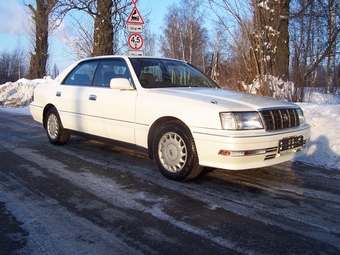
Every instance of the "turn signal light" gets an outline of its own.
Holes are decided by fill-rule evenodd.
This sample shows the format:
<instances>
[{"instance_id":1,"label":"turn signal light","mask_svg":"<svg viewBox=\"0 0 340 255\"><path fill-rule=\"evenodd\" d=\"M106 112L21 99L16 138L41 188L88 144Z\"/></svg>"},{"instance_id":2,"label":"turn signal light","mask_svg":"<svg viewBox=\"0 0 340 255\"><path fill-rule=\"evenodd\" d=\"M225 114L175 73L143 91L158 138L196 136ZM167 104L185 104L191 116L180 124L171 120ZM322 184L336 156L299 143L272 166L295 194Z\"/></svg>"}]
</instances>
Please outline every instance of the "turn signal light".
<instances>
[{"instance_id":1,"label":"turn signal light","mask_svg":"<svg viewBox=\"0 0 340 255\"><path fill-rule=\"evenodd\" d=\"M218 155L227 156L235 157L244 156L258 155L265 154L266 152L266 150L262 149L264 150L256 150L238 151L234 151L220 150L218 154Z\"/></svg>"}]
</instances>

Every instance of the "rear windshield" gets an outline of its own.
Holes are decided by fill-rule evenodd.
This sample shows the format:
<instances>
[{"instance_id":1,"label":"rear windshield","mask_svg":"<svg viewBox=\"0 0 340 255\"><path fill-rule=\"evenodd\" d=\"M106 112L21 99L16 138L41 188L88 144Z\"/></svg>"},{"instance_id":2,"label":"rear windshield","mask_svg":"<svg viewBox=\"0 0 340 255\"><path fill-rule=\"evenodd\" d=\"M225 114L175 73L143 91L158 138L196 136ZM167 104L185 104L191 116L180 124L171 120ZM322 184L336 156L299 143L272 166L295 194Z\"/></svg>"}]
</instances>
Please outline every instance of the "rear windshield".
<instances>
[{"instance_id":1,"label":"rear windshield","mask_svg":"<svg viewBox=\"0 0 340 255\"><path fill-rule=\"evenodd\" d=\"M164 59L138 58L130 58L132 65L137 76L141 84L145 88L153 88L176 87L203 87L220 88L217 84L197 69L190 65L184 62L180 61Z\"/></svg>"}]
</instances>

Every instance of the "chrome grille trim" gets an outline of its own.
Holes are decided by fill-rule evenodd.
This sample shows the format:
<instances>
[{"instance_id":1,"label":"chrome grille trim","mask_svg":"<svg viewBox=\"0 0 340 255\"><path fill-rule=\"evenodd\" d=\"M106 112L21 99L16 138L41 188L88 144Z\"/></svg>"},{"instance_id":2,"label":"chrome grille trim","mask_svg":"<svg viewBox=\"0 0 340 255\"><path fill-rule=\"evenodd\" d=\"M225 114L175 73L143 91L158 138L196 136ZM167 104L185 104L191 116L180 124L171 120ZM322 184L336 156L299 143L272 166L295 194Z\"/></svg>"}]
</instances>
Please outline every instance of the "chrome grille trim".
<instances>
[{"instance_id":1,"label":"chrome grille trim","mask_svg":"<svg viewBox=\"0 0 340 255\"><path fill-rule=\"evenodd\" d=\"M274 130L290 128L299 126L299 117L296 109L265 109L267 110L263 110L259 111L261 117L265 126L266 131L267 130Z\"/></svg>"},{"instance_id":2,"label":"chrome grille trim","mask_svg":"<svg viewBox=\"0 0 340 255\"><path fill-rule=\"evenodd\" d=\"M275 159L276 158L276 154L270 154L272 155L267 155L264 160L264 161L272 159Z\"/></svg>"},{"instance_id":3,"label":"chrome grille trim","mask_svg":"<svg viewBox=\"0 0 340 255\"><path fill-rule=\"evenodd\" d=\"M278 151L278 147L274 147L266 149L266 153L268 153L275 152L275 153Z\"/></svg>"},{"instance_id":4,"label":"chrome grille trim","mask_svg":"<svg viewBox=\"0 0 340 255\"><path fill-rule=\"evenodd\" d=\"M270 159L272 159L276 158L277 152L278 151L278 147L274 147L270 148L267 148L266 151L266 157L265 155L264 161Z\"/></svg>"}]
</instances>

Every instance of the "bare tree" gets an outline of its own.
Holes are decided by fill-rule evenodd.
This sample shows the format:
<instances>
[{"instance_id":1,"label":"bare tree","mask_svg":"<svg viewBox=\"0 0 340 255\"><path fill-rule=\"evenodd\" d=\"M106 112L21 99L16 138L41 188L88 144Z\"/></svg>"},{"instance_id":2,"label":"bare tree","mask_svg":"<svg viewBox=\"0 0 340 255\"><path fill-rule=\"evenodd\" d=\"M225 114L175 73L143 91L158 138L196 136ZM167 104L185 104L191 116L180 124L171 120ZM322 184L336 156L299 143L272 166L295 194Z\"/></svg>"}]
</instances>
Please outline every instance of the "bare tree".
<instances>
[{"instance_id":1,"label":"bare tree","mask_svg":"<svg viewBox=\"0 0 340 255\"><path fill-rule=\"evenodd\" d=\"M122 29L125 29L125 19L127 15L127 7L133 3L128 0L59 0L58 9L58 14L61 19L69 13L77 11L82 11L89 15L92 19L93 29L88 30L88 26L84 26L79 14L72 14L79 31L78 36L81 36L81 42L77 44L77 49L86 53L91 48L91 52L87 56L109 55L117 53L121 47L118 42L119 34Z\"/></svg>"},{"instance_id":2,"label":"bare tree","mask_svg":"<svg viewBox=\"0 0 340 255\"><path fill-rule=\"evenodd\" d=\"M327 26L328 30L328 39L330 42L330 49L328 57L327 66L327 72L326 93L331 93L331 92L335 93L336 90L334 88L336 85L336 67L335 58L336 54L337 40L333 40L333 36L337 34L339 34L339 29L338 24L340 20L337 16L337 10L339 16L339 8L340 6L338 1L336 0L328 0L328 22Z\"/></svg>"},{"instance_id":3,"label":"bare tree","mask_svg":"<svg viewBox=\"0 0 340 255\"><path fill-rule=\"evenodd\" d=\"M27 68L26 55L23 50L20 46L19 46L14 49L12 52L4 51L0 54L0 84L3 84L10 81L14 82L15 81L26 76Z\"/></svg>"},{"instance_id":4,"label":"bare tree","mask_svg":"<svg viewBox=\"0 0 340 255\"><path fill-rule=\"evenodd\" d=\"M32 18L34 22L35 28L35 42L34 51L30 53L30 65L28 73L28 79L40 78L46 75L46 68L48 57L48 49L49 27L49 18L52 11L58 0L36 0L36 6L35 8L30 4L27 5L29 9L33 13Z\"/></svg>"},{"instance_id":5,"label":"bare tree","mask_svg":"<svg viewBox=\"0 0 340 255\"><path fill-rule=\"evenodd\" d=\"M265 79L268 74L278 77L284 80L291 79L295 84L292 96L292 101L302 101L304 97L305 86L322 83L327 92L336 91L332 88L339 85L336 70L337 63L339 34L340 29L339 24L339 0L286 0L274 1L254 0L248 1L208 0L211 8L215 13L221 25L229 34L231 40L230 47L234 54L229 55L228 65L231 71L227 74L234 78L233 72L239 72L239 81L246 83L257 77L262 80L262 88L257 92L266 95L273 94Z\"/></svg>"},{"instance_id":6,"label":"bare tree","mask_svg":"<svg viewBox=\"0 0 340 255\"><path fill-rule=\"evenodd\" d=\"M94 45L93 38L93 21L90 16L85 13L80 13L76 10L74 16L72 12L68 12L68 25L76 29L69 30L63 31L64 33L63 37L65 38L66 43L70 49L70 54L75 55L78 60L88 57L92 55L93 45Z\"/></svg>"},{"instance_id":7,"label":"bare tree","mask_svg":"<svg viewBox=\"0 0 340 255\"><path fill-rule=\"evenodd\" d=\"M289 78L289 35L288 30L289 4L290 0L273 1L255 0L247 1L209 0L210 6L215 13L219 21L229 34L231 42L230 47L235 50L234 58L240 66L234 70L240 70L241 67L248 73L246 78L243 73L238 74L240 78L243 77L247 79L243 82L250 82L255 79L260 79L262 82L258 93L263 95L272 96L272 92L269 83L268 74L286 80Z\"/></svg>"},{"instance_id":8,"label":"bare tree","mask_svg":"<svg viewBox=\"0 0 340 255\"><path fill-rule=\"evenodd\" d=\"M155 56L156 54L156 50L155 52L156 46L156 42L155 38L157 37L156 34L151 31L147 29L145 29L143 33L144 43L144 55L149 56Z\"/></svg>"},{"instance_id":9,"label":"bare tree","mask_svg":"<svg viewBox=\"0 0 340 255\"><path fill-rule=\"evenodd\" d=\"M198 0L181 0L180 6L174 5L169 8L168 14L165 18L165 35L160 37L161 47L161 51L164 56L169 57L186 60L187 61L203 70L205 70L207 38L207 30L202 26L204 19L200 11L199 10L200 4ZM188 8L183 8L184 5Z\"/></svg>"},{"instance_id":10,"label":"bare tree","mask_svg":"<svg viewBox=\"0 0 340 255\"><path fill-rule=\"evenodd\" d=\"M272 75L287 81L289 77L289 41L288 22L290 10L289 9L290 0L271 1L263 0L252 0L252 4L254 8L254 33L253 40L254 48L256 49L257 61L261 75Z\"/></svg>"},{"instance_id":11,"label":"bare tree","mask_svg":"<svg viewBox=\"0 0 340 255\"><path fill-rule=\"evenodd\" d=\"M255 31L253 13L253 8L250 1L209 0L210 7L217 19L217 23L221 30L222 28L228 36L225 40L224 49L228 49L229 52L226 58L219 58L220 64L224 68L220 68L219 83L222 84L227 84L229 88L236 90L241 90L243 89L240 83L250 83L261 75L261 67L258 60L259 56L257 49L254 43Z\"/></svg>"},{"instance_id":12,"label":"bare tree","mask_svg":"<svg viewBox=\"0 0 340 255\"><path fill-rule=\"evenodd\" d=\"M10 78L12 70L11 69L11 56L10 54L6 52L2 52L0 55L0 84L3 84L7 82L7 81L11 81L11 78Z\"/></svg>"},{"instance_id":13,"label":"bare tree","mask_svg":"<svg viewBox=\"0 0 340 255\"><path fill-rule=\"evenodd\" d=\"M335 64L335 59L337 44L339 37L340 29L338 20L340 15L338 5L339 1L325 0L295 0L293 6L291 22L292 62L292 78L296 85L295 95L297 101L303 101L305 89L307 87L321 86L325 88L325 92L331 92L336 80Z\"/></svg>"},{"instance_id":14,"label":"bare tree","mask_svg":"<svg viewBox=\"0 0 340 255\"><path fill-rule=\"evenodd\" d=\"M113 55L113 26L111 20L111 10L113 5L112 0L97 0L97 9L96 14L94 20L94 42L92 56L106 55Z\"/></svg>"},{"instance_id":15,"label":"bare tree","mask_svg":"<svg viewBox=\"0 0 340 255\"><path fill-rule=\"evenodd\" d=\"M229 53L223 58L218 58L221 66L219 69L220 73L218 81L221 84L226 84L228 88L233 90L246 91L243 85L252 83L256 77L259 77L259 71L253 46L251 43L251 37L253 29L252 23L251 19L244 18L242 22L236 25L234 30L229 30L230 28L226 26L226 30L230 33L229 39L226 39L227 43L227 47L224 47L224 50L228 48Z\"/></svg>"}]
</instances>

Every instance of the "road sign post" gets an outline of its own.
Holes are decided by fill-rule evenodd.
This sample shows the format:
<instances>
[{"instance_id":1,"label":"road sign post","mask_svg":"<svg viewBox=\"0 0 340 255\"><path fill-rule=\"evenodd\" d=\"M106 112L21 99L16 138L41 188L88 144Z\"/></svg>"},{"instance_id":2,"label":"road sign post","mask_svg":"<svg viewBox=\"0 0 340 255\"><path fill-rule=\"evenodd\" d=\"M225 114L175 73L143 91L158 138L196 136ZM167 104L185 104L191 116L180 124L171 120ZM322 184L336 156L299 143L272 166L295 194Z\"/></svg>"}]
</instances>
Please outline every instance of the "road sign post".
<instances>
[{"instance_id":1,"label":"road sign post","mask_svg":"<svg viewBox=\"0 0 340 255\"><path fill-rule=\"evenodd\" d=\"M129 51L129 55L139 56L144 54L144 52L140 50L143 46L144 45L144 41L143 37L138 33L143 33L143 24L145 24L143 19L136 6L138 0L131 0L134 5L134 6L131 12L126 21L127 25L128 32L132 33L128 36L128 42L127 40L128 46L134 51Z\"/></svg>"}]
</instances>

